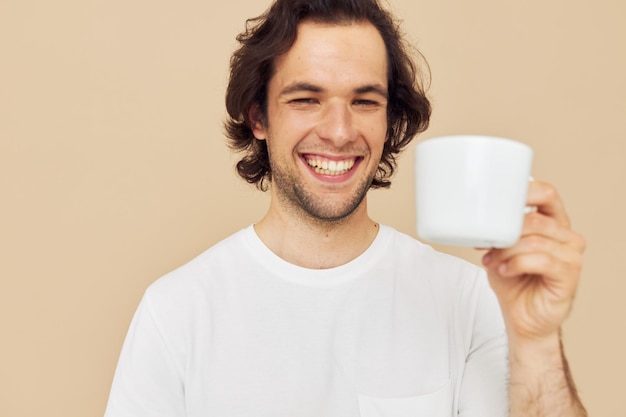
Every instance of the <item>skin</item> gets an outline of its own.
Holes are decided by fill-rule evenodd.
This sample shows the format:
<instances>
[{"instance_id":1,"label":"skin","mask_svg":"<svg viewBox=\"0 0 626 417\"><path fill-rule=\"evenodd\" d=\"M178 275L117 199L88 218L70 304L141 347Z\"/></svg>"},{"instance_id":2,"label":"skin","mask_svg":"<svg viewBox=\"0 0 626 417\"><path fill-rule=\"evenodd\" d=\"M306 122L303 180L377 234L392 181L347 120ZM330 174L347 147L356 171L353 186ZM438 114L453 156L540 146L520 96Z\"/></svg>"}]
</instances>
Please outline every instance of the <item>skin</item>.
<instances>
[{"instance_id":1,"label":"skin","mask_svg":"<svg viewBox=\"0 0 626 417\"><path fill-rule=\"evenodd\" d=\"M344 264L362 253L372 242L377 232L376 224L367 214L367 192L380 160L386 136L387 80L387 61L385 45L376 29L368 24L337 26L306 22L299 27L297 40L290 50L275 62L276 71L268 86L267 124L262 123L258 107L251 109L251 119L256 121L253 130L256 138L267 142L272 170L271 202L268 213L255 227L260 238L277 254L292 263L309 268L327 268ZM351 167L346 171L316 171L311 164L329 168L333 164Z\"/></svg>"},{"instance_id":2,"label":"skin","mask_svg":"<svg viewBox=\"0 0 626 417\"><path fill-rule=\"evenodd\" d=\"M377 224L368 216L366 194L381 157L386 134L387 82L387 60L384 43L375 28L369 24L331 25L305 22L300 25L296 42L288 52L276 60L274 74L268 86L267 124L256 105L249 110L255 138L267 141L272 169L271 203L266 216L255 225L256 233L270 249L288 262L308 268L329 268L345 264L359 255L371 244L377 233ZM488 251L482 259L501 306L509 335L511 416L586 416L585 412L576 394L562 349L559 329L571 310L579 279L585 242L581 236L571 230L570 222L556 190L549 184L535 181L530 185L528 204L538 209L527 215L521 240L511 248Z\"/></svg>"},{"instance_id":3,"label":"skin","mask_svg":"<svg viewBox=\"0 0 626 417\"><path fill-rule=\"evenodd\" d=\"M569 218L555 188L547 183L535 181L529 186L528 205L537 207L536 211L526 215L521 239L511 248L488 251L483 258L483 263L487 270L491 285L499 299L506 325L509 342L511 416L587 416L586 412L577 394L563 350L560 335L561 327L572 307L582 268L582 257L585 247L585 241L582 236L572 230Z\"/></svg>"}]
</instances>

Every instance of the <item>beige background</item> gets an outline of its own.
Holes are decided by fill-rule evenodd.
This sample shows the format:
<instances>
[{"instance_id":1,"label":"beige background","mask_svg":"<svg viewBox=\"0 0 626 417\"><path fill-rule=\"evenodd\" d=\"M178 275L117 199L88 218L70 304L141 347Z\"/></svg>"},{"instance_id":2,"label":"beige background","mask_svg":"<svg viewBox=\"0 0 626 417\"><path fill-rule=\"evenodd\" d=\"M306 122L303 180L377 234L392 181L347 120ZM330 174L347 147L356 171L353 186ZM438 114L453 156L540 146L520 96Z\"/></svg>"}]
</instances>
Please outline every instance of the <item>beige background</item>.
<instances>
[{"instance_id":1,"label":"beige background","mask_svg":"<svg viewBox=\"0 0 626 417\"><path fill-rule=\"evenodd\" d=\"M146 285L220 239L260 218L268 199L234 177L233 159L224 145L221 123L228 58L244 19L262 12L267 4L265 0L210 1L112 0L0 0L0 416L102 416L119 350L132 315ZM592 415L626 416L623 405L626 343L625 331L626 209L626 122L626 3L621 0L435 1L394 0L392 8L404 19L404 28L429 59L433 76L431 92L435 108L432 127L422 138L451 133L486 133L513 137L533 145L536 151L535 176L556 183L565 199L576 228L588 238L586 265L577 303L565 330L566 347L581 393ZM414 235L412 156L406 153L392 190L373 192L370 205L375 218ZM475 252L446 249L475 261Z\"/></svg>"}]
</instances>

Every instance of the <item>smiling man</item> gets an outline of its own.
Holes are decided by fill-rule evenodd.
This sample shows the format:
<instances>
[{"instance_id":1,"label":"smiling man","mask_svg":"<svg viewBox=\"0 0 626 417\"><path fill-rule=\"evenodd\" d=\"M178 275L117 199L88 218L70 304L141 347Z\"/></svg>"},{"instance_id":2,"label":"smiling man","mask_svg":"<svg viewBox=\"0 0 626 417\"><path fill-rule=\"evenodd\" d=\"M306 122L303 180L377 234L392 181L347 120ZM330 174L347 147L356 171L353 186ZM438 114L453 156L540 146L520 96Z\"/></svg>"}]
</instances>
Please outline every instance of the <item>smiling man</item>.
<instances>
[{"instance_id":1,"label":"smiling man","mask_svg":"<svg viewBox=\"0 0 626 417\"><path fill-rule=\"evenodd\" d=\"M395 156L427 125L431 110L417 72L391 16L374 0L278 0L266 14L250 21L231 62L231 76L226 99L229 116L226 125L231 147L244 153L237 170L244 179L271 193L269 210L259 222L229 237L149 287L135 315L119 361L107 409L106 417L189 416L456 416L473 417L528 416L584 416L560 343L560 326L569 313L579 277L584 240L571 230L562 204L552 186L538 182L531 184L528 203L539 208L527 216L522 238L512 249L488 251L484 259L486 270L439 252L368 217L368 189L388 186L395 167Z\"/></svg>"},{"instance_id":2,"label":"smiling man","mask_svg":"<svg viewBox=\"0 0 626 417\"><path fill-rule=\"evenodd\" d=\"M375 27L368 23L334 25L315 22L304 22L299 26L297 38L289 50L274 61L274 74L267 86L266 116L260 104L253 105L250 116L255 139L266 141L272 174L271 203L268 213L255 227L257 234L275 254L292 263L309 268L329 268L346 263L365 251L377 234L376 224L367 216L366 195L377 172L387 134L387 80L388 62L384 42Z\"/></svg>"}]
</instances>

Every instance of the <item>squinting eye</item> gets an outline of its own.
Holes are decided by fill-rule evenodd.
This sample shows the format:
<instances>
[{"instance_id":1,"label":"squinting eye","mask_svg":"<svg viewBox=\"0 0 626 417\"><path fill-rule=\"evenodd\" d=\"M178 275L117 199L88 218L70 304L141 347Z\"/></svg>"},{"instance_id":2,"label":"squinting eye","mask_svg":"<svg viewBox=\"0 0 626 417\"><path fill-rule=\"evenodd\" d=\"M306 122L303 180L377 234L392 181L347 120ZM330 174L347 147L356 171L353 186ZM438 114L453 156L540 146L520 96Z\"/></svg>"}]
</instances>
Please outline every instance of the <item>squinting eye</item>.
<instances>
[{"instance_id":1,"label":"squinting eye","mask_svg":"<svg viewBox=\"0 0 626 417\"><path fill-rule=\"evenodd\" d=\"M298 104L309 104L316 103L316 100L312 98L297 98L299 99L294 99L290 101L291 103Z\"/></svg>"},{"instance_id":2,"label":"squinting eye","mask_svg":"<svg viewBox=\"0 0 626 417\"><path fill-rule=\"evenodd\" d=\"M355 105L364 106L377 106L380 104L376 101L372 100L355 100L354 103Z\"/></svg>"}]
</instances>

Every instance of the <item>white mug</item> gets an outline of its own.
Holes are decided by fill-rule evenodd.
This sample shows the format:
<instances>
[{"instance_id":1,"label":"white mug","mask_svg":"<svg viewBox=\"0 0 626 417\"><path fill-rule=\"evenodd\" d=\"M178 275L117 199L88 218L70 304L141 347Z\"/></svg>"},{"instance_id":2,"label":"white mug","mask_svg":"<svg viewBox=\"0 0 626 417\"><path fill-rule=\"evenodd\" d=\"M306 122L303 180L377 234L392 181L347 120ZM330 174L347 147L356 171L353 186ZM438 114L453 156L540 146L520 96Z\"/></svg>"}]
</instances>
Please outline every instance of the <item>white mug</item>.
<instances>
[{"instance_id":1,"label":"white mug","mask_svg":"<svg viewBox=\"0 0 626 417\"><path fill-rule=\"evenodd\" d=\"M528 145L509 139L475 135L459 135L428 139L418 144L415 149L416 198L417 231L420 238L428 242L482 248L502 248L512 246L519 240L526 211L526 202L532 165L533 151Z\"/></svg>"}]
</instances>

